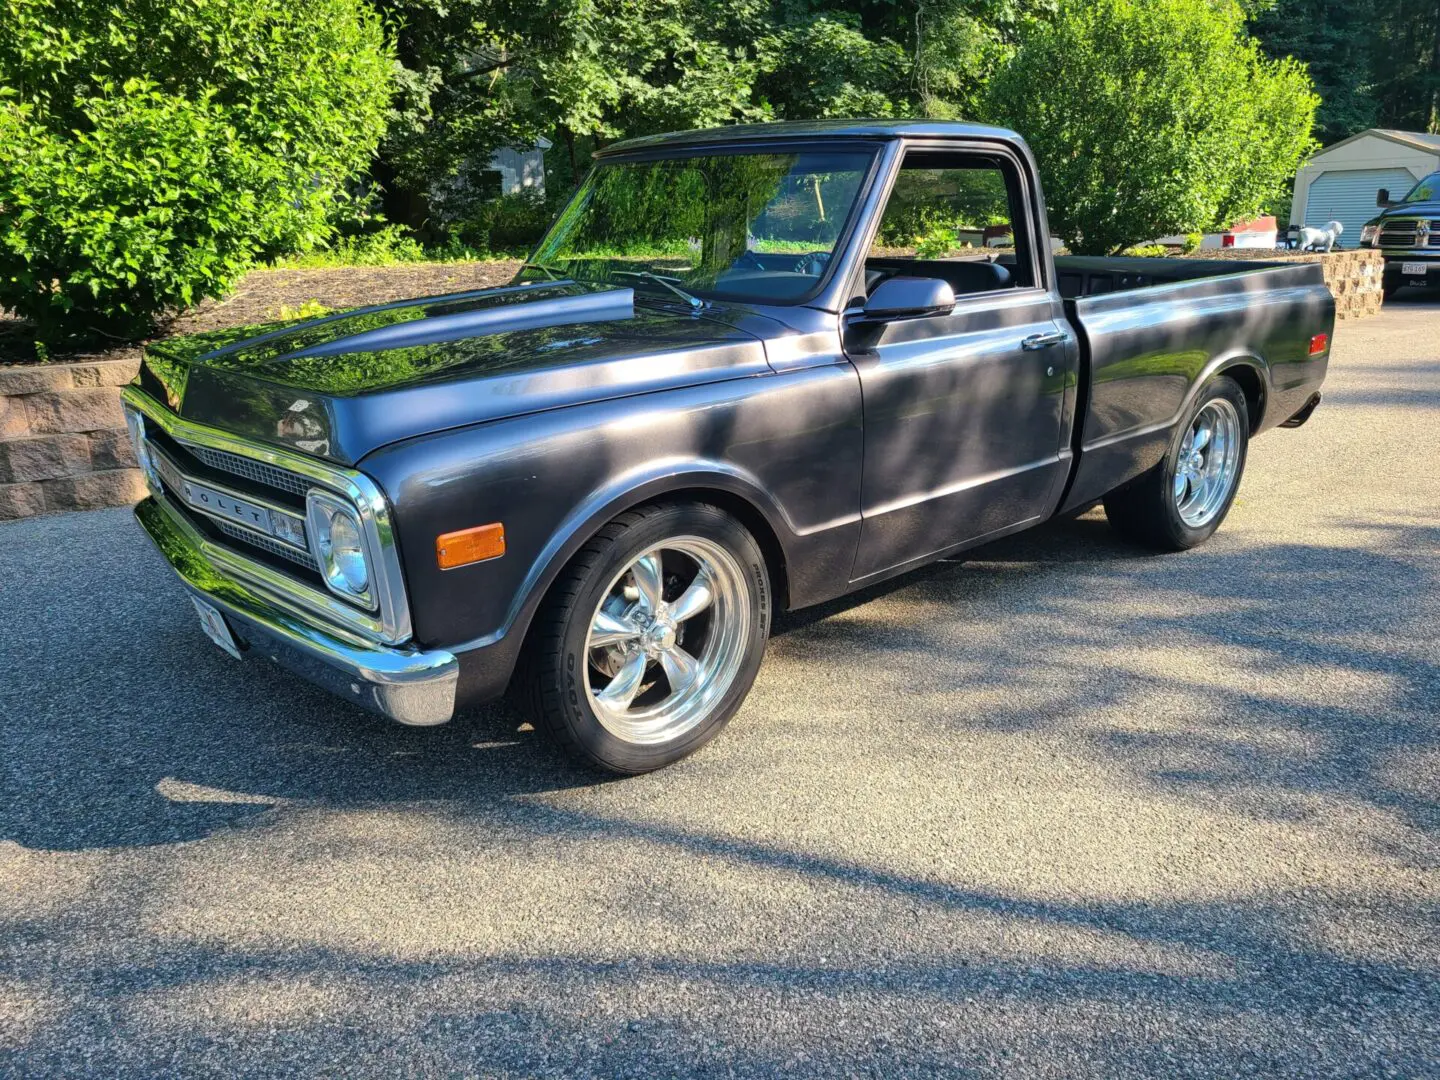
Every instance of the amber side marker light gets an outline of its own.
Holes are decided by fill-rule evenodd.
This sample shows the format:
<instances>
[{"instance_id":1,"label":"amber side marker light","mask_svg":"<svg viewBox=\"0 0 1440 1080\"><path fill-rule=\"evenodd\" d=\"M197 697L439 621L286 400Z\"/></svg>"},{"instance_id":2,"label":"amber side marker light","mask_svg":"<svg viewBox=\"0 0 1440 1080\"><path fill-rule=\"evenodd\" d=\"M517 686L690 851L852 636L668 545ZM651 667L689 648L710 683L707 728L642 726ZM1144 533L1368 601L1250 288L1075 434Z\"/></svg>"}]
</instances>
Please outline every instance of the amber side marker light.
<instances>
[{"instance_id":1,"label":"amber side marker light","mask_svg":"<svg viewBox=\"0 0 1440 1080\"><path fill-rule=\"evenodd\" d=\"M1319 355L1328 349L1328 334L1324 333L1320 333L1313 336L1310 341L1309 350L1309 356Z\"/></svg>"},{"instance_id":2,"label":"amber side marker light","mask_svg":"<svg viewBox=\"0 0 1440 1080\"><path fill-rule=\"evenodd\" d=\"M439 535L436 541L436 552L438 565L442 570L454 568L500 557L505 553L505 540L503 523L491 523Z\"/></svg>"}]
</instances>

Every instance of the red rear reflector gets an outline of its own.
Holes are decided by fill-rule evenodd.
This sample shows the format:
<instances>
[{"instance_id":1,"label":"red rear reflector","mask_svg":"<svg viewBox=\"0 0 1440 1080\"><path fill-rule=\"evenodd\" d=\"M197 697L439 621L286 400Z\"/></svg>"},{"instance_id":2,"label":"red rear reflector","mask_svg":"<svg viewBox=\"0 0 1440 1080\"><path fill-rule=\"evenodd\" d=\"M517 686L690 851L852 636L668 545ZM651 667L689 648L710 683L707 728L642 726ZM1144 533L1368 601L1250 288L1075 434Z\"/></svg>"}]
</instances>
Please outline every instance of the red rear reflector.
<instances>
[{"instance_id":1,"label":"red rear reflector","mask_svg":"<svg viewBox=\"0 0 1440 1080\"><path fill-rule=\"evenodd\" d=\"M1311 337L1309 348L1309 355L1314 356L1325 352L1328 348L1328 334L1324 333L1320 333Z\"/></svg>"},{"instance_id":2,"label":"red rear reflector","mask_svg":"<svg viewBox=\"0 0 1440 1080\"><path fill-rule=\"evenodd\" d=\"M505 553L505 538L502 523L491 523L437 536L436 547L437 562L441 569L449 569L499 557Z\"/></svg>"}]
</instances>

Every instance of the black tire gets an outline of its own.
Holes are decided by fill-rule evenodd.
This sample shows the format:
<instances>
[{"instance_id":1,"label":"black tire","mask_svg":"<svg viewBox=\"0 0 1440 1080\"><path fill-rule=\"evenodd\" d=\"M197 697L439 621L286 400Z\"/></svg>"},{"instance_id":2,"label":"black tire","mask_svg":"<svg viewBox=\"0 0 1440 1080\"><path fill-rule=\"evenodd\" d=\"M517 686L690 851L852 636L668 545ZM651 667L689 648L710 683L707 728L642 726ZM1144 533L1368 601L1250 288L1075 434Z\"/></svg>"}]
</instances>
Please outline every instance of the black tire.
<instances>
[{"instance_id":1,"label":"black tire","mask_svg":"<svg viewBox=\"0 0 1440 1080\"><path fill-rule=\"evenodd\" d=\"M1250 424L1245 396L1237 383L1229 377L1218 375L1209 380L1196 397L1182 423L1178 425L1163 460L1135 481L1106 495L1103 501L1108 521L1119 534L1132 542L1158 551L1173 552L1193 548L1208 539L1228 515L1243 476L1247 455ZM1234 445L1237 456L1227 491L1212 516L1199 525L1189 524L1181 515L1175 492L1176 476L1187 435L1197 419L1210 403L1218 400L1228 402L1235 412L1241 429Z\"/></svg>"},{"instance_id":2,"label":"black tire","mask_svg":"<svg viewBox=\"0 0 1440 1080\"><path fill-rule=\"evenodd\" d=\"M629 776L656 770L694 752L720 732L747 696L763 658L771 622L771 590L764 556L751 534L731 514L706 503L650 505L626 512L605 526L576 554L550 590L530 632L515 683L518 701L534 725L580 762ZM592 620L618 578L640 557L669 539L696 536L728 552L740 574L732 578L744 592L744 618L734 617L733 675L723 689L715 687L716 700L695 711L704 717L672 740L644 745L619 737L602 722L590 700L589 687L606 676L590 666L589 634Z\"/></svg>"}]
</instances>

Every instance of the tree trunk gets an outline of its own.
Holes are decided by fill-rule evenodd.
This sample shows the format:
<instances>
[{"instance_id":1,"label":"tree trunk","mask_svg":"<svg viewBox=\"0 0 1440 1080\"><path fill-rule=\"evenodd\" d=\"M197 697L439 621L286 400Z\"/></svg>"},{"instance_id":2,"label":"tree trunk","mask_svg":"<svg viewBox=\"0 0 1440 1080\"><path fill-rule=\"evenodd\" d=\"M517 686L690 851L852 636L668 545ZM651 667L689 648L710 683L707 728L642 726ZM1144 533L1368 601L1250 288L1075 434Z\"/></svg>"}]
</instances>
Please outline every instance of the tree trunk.
<instances>
[{"instance_id":1,"label":"tree trunk","mask_svg":"<svg viewBox=\"0 0 1440 1080\"><path fill-rule=\"evenodd\" d=\"M1434 134L1440 133L1440 16L1436 16L1430 66L1430 78L1433 86L1430 113L1428 120L1428 132Z\"/></svg>"},{"instance_id":2,"label":"tree trunk","mask_svg":"<svg viewBox=\"0 0 1440 1080\"><path fill-rule=\"evenodd\" d=\"M571 181L572 189L578 188L581 179L578 167L574 132L566 126L562 126L559 130L567 148L568 159L571 170Z\"/></svg>"}]
</instances>

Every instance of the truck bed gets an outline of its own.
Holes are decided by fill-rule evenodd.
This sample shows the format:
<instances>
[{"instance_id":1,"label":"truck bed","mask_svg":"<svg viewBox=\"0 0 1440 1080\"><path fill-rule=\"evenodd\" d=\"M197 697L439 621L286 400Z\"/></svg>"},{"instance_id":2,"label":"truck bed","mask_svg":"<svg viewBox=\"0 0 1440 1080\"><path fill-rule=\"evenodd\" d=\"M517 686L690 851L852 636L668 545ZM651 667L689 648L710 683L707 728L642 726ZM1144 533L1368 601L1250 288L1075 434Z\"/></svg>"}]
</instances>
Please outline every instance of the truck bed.
<instances>
[{"instance_id":1,"label":"truck bed","mask_svg":"<svg viewBox=\"0 0 1440 1080\"><path fill-rule=\"evenodd\" d=\"M1218 277L1254 271L1280 269L1291 264L1267 260L1252 260L1134 257L1060 256L1054 259L1061 296L1067 299L1092 296L1198 279Z\"/></svg>"},{"instance_id":2,"label":"truck bed","mask_svg":"<svg viewBox=\"0 0 1440 1080\"><path fill-rule=\"evenodd\" d=\"M1080 508L1161 461L1190 394L1214 371L1224 366L1246 394L1252 435L1276 426L1305 408L1323 380L1328 359L1328 339L1316 339L1333 325L1334 303L1318 263L1150 258L1063 257L1055 259L1067 319L1078 334L1083 352L1078 423L1074 445L1078 465L1062 509Z\"/></svg>"}]
</instances>

